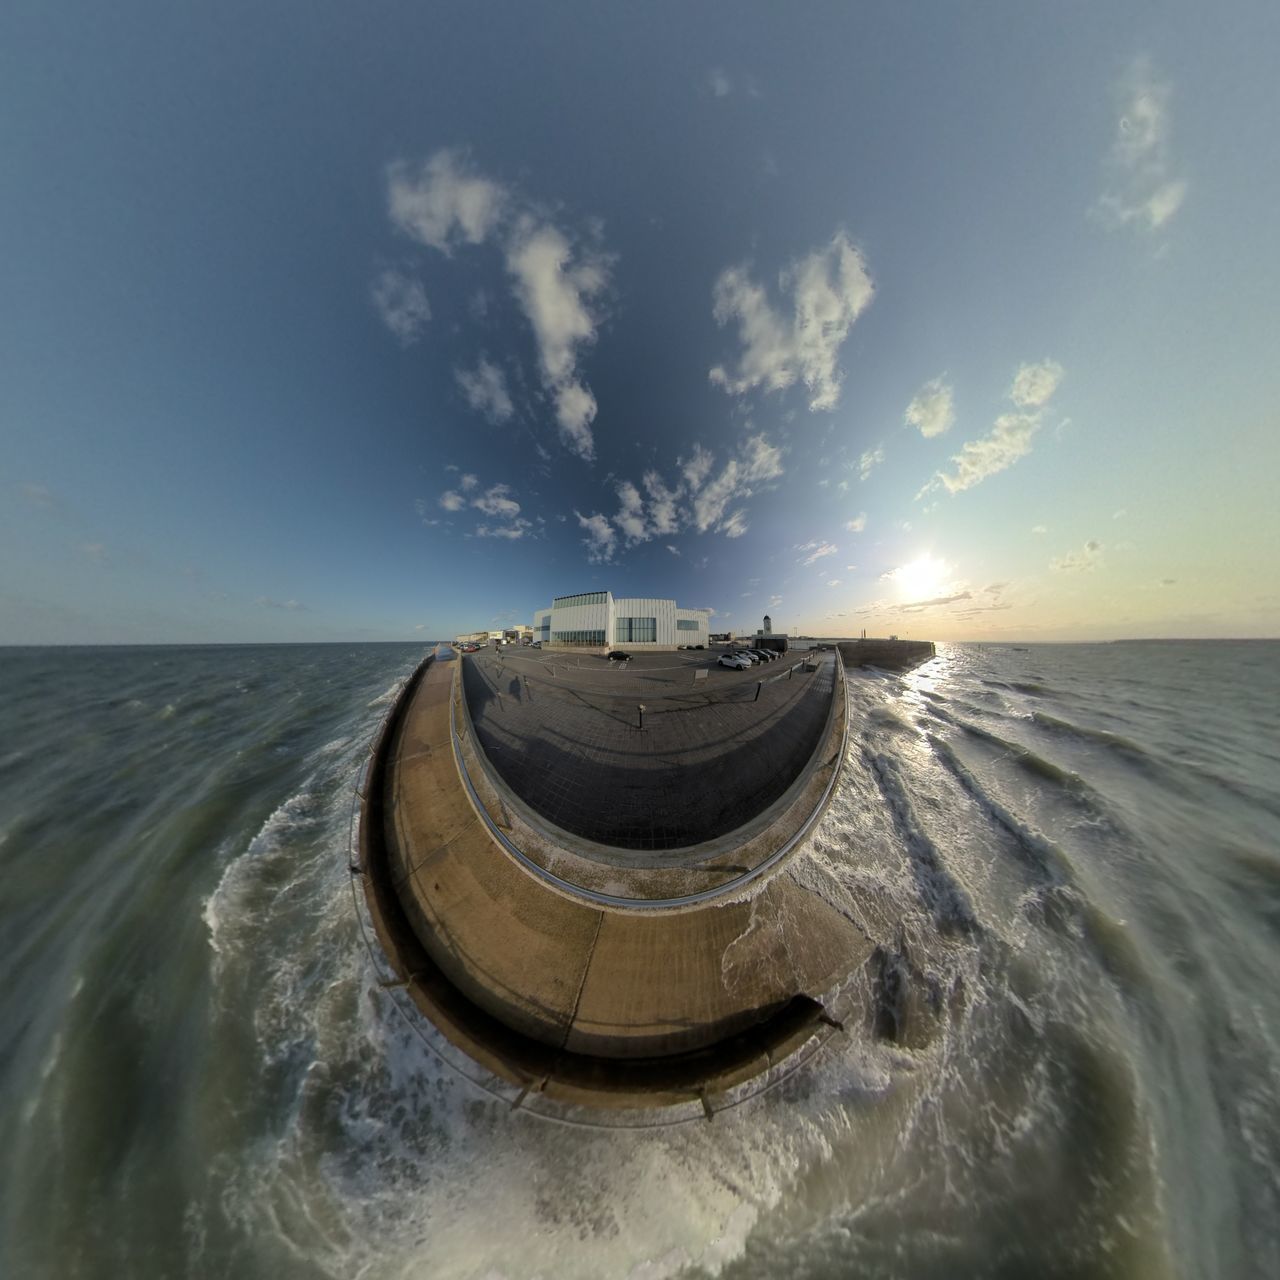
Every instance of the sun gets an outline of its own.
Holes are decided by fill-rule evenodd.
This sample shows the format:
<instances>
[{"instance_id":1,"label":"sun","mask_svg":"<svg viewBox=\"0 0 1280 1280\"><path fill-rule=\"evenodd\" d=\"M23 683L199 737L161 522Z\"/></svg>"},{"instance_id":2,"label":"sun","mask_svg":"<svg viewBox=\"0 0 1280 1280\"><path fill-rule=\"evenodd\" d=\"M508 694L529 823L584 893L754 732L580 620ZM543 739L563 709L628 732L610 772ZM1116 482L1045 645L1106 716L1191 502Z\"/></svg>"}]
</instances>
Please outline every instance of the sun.
<instances>
[{"instance_id":1,"label":"sun","mask_svg":"<svg viewBox=\"0 0 1280 1280\"><path fill-rule=\"evenodd\" d=\"M948 579L950 568L945 562L927 553L911 562L896 569L891 576L904 597L909 600L928 599L937 595Z\"/></svg>"}]
</instances>

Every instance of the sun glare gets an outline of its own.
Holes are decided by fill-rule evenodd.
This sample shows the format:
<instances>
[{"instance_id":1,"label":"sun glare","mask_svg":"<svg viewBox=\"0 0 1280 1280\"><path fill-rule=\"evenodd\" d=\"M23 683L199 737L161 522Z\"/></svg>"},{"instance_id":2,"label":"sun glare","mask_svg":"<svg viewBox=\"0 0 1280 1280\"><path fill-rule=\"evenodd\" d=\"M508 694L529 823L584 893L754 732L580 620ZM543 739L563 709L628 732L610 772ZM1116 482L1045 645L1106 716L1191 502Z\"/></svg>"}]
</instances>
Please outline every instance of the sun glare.
<instances>
[{"instance_id":1,"label":"sun glare","mask_svg":"<svg viewBox=\"0 0 1280 1280\"><path fill-rule=\"evenodd\" d=\"M937 595L948 579L949 566L943 561L927 554L895 570L892 576L894 581L904 598L910 600L928 599Z\"/></svg>"}]
</instances>

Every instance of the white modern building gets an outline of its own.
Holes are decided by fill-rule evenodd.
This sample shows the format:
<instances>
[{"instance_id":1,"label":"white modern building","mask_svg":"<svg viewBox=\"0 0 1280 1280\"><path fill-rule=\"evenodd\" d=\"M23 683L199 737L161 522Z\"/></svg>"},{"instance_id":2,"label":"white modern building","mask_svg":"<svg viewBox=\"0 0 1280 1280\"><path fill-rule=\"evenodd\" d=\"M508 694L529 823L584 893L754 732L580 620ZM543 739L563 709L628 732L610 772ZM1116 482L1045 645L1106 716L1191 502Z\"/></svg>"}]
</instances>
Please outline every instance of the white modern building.
<instances>
[{"instance_id":1,"label":"white modern building","mask_svg":"<svg viewBox=\"0 0 1280 1280\"><path fill-rule=\"evenodd\" d=\"M673 599L615 598L606 590L554 598L551 608L536 611L533 620L533 638L545 647L608 650L618 648L659 650L708 645L710 610L678 608Z\"/></svg>"}]
</instances>

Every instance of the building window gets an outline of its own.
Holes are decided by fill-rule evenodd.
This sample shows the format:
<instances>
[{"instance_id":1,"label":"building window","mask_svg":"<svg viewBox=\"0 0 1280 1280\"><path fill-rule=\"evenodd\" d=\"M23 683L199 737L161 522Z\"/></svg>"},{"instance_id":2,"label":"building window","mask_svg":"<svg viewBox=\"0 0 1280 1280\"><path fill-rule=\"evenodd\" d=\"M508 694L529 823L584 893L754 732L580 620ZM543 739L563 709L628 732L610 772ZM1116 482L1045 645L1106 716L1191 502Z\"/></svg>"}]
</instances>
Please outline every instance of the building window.
<instances>
[{"instance_id":1,"label":"building window","mask_svg":"<svg viewBox=\"0 0 1280 1280\"><path fill-rule=\"evenodd\" d=\"M596 592L590 593L553 598L553 608L562 608L605 603L608 592Z\"/></svg>"},{"instance_id":2,"label":"building window","mask_svg":"<svg viewBox=\"0 0 1280 1280\"><path fill-rule=\"evenodd\" d=\"M553 632L552 643L557 645L574 646L586 646L603 647L605 643L605 630L574 630Z\"/></svg>"},{"instance_id":3,"label":"building window","mask_svg":"<svg viewBox=\"0 0 1280 1280\"><path fill-rule=\"evenodd\" d=\"M700 629L703 624L697 620L689 619L677 619L676 625L678 630L689 631L696 631Z\"/></svg>"},{"instance_id":4,"label":"building window","mask_svg":"<svg viewBox=\"0 0 1280 1280\"><path fill-rule=\"evenodd\" d=\"M624 644L649 643L656 643L656 618L622 617L616 619L616 642Z\"/></svg>"}]
</instances>

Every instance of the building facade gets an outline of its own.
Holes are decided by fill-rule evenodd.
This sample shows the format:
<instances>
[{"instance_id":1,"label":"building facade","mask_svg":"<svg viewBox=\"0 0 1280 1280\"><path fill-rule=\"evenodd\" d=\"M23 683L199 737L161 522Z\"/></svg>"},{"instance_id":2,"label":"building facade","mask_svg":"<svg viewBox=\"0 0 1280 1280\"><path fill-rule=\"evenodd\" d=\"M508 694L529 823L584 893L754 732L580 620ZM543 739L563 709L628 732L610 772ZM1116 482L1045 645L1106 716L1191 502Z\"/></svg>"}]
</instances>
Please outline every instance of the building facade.
<instances>
[{"instance_id":1,"label":"building facade","mask_svg":"<svg viewBox=\"0 0 1280 1280\"><path fill-rule=\"evenodd\" d=\"M606 652L615 648L659 650L708 645L710 610L678 608L673 599L615 598L607 590L556 597L550 608L536 611L533 620L533 638L547 648L591 649Z\"/></svg>"}]
</instances>

